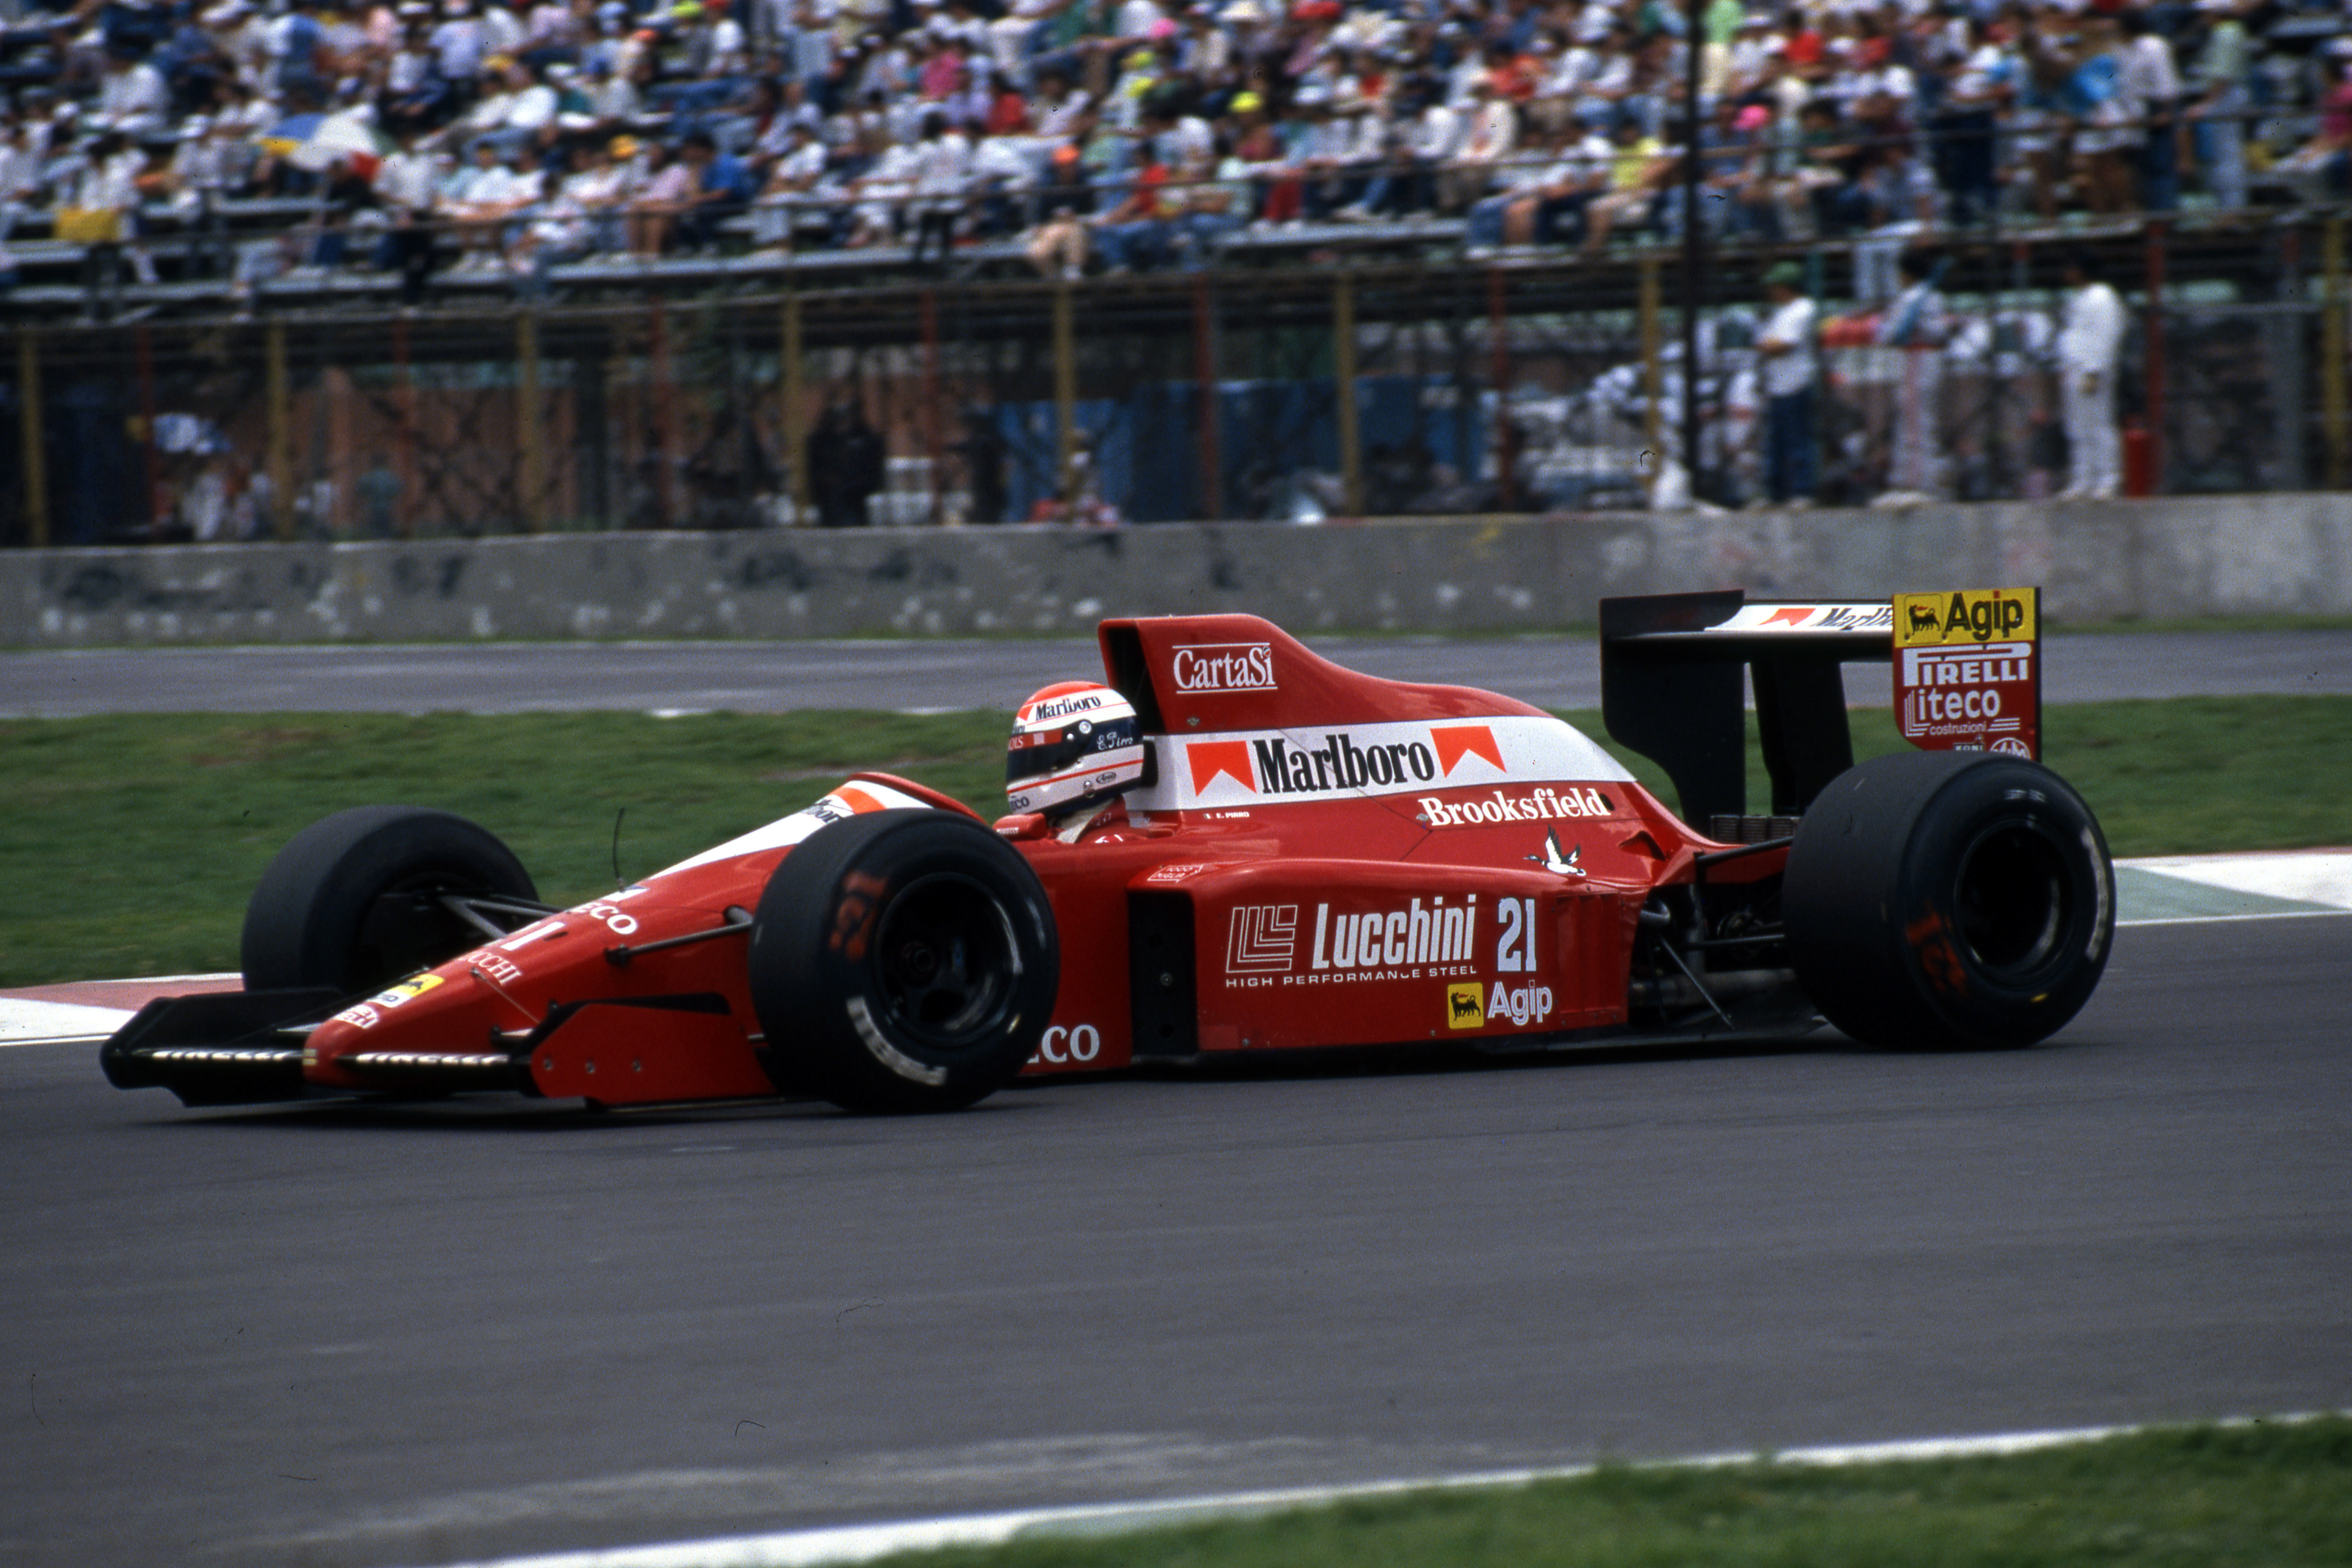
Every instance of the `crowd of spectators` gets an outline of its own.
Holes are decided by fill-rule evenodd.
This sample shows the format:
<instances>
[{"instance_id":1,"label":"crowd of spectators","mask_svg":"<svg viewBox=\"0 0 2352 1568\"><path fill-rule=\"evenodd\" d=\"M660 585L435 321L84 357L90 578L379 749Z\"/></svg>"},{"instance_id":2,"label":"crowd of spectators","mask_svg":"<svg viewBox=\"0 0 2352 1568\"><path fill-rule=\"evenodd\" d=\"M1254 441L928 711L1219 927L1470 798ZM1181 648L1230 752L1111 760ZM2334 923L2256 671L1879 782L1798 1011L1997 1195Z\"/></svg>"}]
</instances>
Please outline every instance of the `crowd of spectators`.
<instances>
[{"instance_id":1,"label":"crowd of spectators","mask_svg":"<svg viewBox=\"0 0 2352 1568\"><path fill-rule=\"evenodd\" d=\"M68 9L25 9L10 27L0 152L0 247L28 212L49 209L61 237L121 242L143 278L154 264L136 240L164 214L204 234L226 202L267 195L316 204L305 239L221 246L210 264L248 281L281 266L371 260L420 287L436 266L541 276L551 262L745 246L805 248L912 246L919 259L982 241L1017 242L1047 274L1202 265L1224 237L1250 226L1462 217L1470 246L1607 246L1614 237L1681 231L1687 157L1696 158L1701 222L1721 237L1783 241L1908 235L2009 214L2019 223L2193 205L2231 213L2273 187L2285 201L2352 189L2352 5L2233 0L1703 0L1697 14L1698 145L1685 148L1691 16L1680 0L75 0Z\"/></svg>"}]
</instances>

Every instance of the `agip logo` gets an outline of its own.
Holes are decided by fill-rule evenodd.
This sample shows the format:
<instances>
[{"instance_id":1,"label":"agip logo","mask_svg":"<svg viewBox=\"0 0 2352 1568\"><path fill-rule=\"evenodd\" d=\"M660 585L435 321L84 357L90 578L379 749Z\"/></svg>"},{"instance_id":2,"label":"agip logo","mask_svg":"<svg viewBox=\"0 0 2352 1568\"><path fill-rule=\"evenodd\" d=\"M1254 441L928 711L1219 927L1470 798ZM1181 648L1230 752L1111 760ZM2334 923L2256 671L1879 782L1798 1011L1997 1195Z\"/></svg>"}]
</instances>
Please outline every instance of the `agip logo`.
<instances>
[{"instance_id":1,"label":"agip logo","mask_svg":"<svg viewBox=\"0 0 2352 1568\"><path fill-rule=\"evenodd\" d=\"M2032 587L1895 595L1892 606L1896 647L1984 644L1996 640L2032 640L2038 637L2038 591Z\"/></svg>"},{"instance_id":2,"label":"agip logo","mask_svg":"<svg viewBox=\"0 0 2352 1568\"><path fill-rule=\"evenodd\" d=\"M1481 983L1474 981L1451 984L1446 989L1446 1016L1449 1027L1456 1030L1477 1028L1484 1024L1486 1014L1484 988Z\"/></svg>"}]
</instances>

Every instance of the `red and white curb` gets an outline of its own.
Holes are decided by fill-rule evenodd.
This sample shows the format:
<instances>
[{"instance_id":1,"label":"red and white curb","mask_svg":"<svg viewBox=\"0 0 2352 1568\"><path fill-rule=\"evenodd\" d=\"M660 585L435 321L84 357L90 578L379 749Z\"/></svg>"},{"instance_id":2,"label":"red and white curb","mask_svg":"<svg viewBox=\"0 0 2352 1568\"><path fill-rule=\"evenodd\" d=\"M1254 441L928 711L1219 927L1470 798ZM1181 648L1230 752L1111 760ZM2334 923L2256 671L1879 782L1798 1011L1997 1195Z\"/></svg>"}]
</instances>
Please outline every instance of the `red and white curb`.
<instances>
[{"instance_id":1,"label":"red and white curb","mask_svg":"<svg viewBox=\"0 0 2352 1568\"><path fill-rule=\"evenodd\" d=\"M155 976L138 979L65 984L0 992L0 1046L102 1040L134 1015L137 1009L153 997L239 989L242 976L228 973Z\"/></svg>"},{"instance_id":2,"label":"red and white curb","mask_svg":"<svg viewBox=\"0 0 2352 1568\"><path fill-rule=\"evenodd\" d=\"M1045 1536L1110 1536L1212 1521L1244 1519L1340 1502L1422 1492L1508 1489L1590 1476L1597 1466L1580 1466L1474 1473L1343 1486L1229 1493L1165 1500L1040 1509L884 1523L863 1524L478 1561L453 1568L802 1568L869 1562L897 1553L959 1547L992 1547ZM2133 1434L2179 1428L2152 1425L2091 1427L1807 1447L1769 1452L1703 1456L1634 1467L1641 1468L1718 1468L1764 1463L1797 1466L1850 1466L1874 1463L2009 1456ZM2218 1421L2222 1427L2292 1424L2320 1418L2322 1412Z\"/></svg>"},{"instance_id":3,"label":"red and white curb","mask_svg":"<svg viewBox=\"0 0 2352 1568\"><path fill-rule=\"evenodd\" d=\"M2327 848L2296 851L2134 858L2116 861L2118 925L2138 926L2352 914L2352 849ZM0 992L0 1047L103 1039L152 996L236 988L239 976L228 973L98 982Z\"/></svg>"}]
</instances>

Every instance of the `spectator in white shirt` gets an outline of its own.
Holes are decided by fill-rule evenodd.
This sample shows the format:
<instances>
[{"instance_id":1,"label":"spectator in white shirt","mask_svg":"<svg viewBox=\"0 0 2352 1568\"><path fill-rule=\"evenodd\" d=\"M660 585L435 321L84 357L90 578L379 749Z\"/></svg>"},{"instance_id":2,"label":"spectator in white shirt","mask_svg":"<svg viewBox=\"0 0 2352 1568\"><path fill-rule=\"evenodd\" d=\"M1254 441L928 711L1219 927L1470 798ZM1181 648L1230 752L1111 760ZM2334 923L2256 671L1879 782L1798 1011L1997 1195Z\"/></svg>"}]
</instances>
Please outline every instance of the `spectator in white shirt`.
<instances>
[{"instance_id":1,"label":"spectator in white shirt","mask_svg":"<svg viewBox=\"0 0 2352 1568\"><path fill-rule=\"evenodd\" d=\"M2117 374L2127 318L2116 290L2097 277L2090 258L2078 252L2067 258L2064 277L2070 290L2056 346L2062 394L2062 416L2070 452L2070 482L2059 499L2114 497L2121 489L2120 443L2116 409Z\"/></svg>"},{"instance_id":2,"label":"spectator in white shirt","mask_svg":"<svg viewBox=\"0 0 2352 1568\"><path fill-rule=\"evenodd\" d=\"M152 67L123 49L110 49L92 124L101 129L118 130L135 140L159 131L165 122L170 99L162 76Z\"/></svg>"},{"instance_id":3,"label":"spectator in white shirt","mask_svg":"<svg viewBox=\"0 0 2352 1568\"><path fill-rule=\"evenodd\" d=\"M437 172L433 156L421 150L421 135L413 125L396 131L397 149L381 163L372 184L390 221L382 253L384 266L402 274L404 303L420 303L431 268L435 235L432 227L437 198Z\"/></svg>"},{"instance_id":4,"label":"spectator in white shirt","mask_svg":"<svg viewBox=\"0 0 2352 1568\"><path fill-rule=\"evenodd\" d=\"M1814 489L1812 412L1815 344L1815 306L1801 290L1803 269L1792 260L1776 263L1767 273L1767 294L1774 308L1758 340L1757 348L1763 360L1762 388L1767 399L1767 487L1775 505L1811 506Z\"/></svg>"},{"instance_id":5,"label":"spectator in white shirt","mask_svg":"<svg viewBox=\"0 0 2352 1568\"><path fill-rule=\"evenodd\" d=\"M481 22L470 15L471 0L443 0L444 20L433 29L429 39L441 79L452 85L467 103L488 52Z\"/></svg>"},{"instance_id":6,"label":"spectator in white shirt","mask_svg":"<svg viewBox=\"0 0 2352 1568\"><path fill-rule=\"evenodd\" d=\"M2179 205L2179 175L2175 116L2182 88L2168 39L2151 29L2146 11L2126 10L2118 17L2125 40L2118 66L2118 97L2125 113L2144 122L2146 128L2139 169L2141 205L2150 211L2168 211Z\"/></svg>"},{"instance_id":7,"label":"spectator in white shirt","mask_svg":"<svg viewBox=\"0 0 2352 1568\"><path fill-rule=\"evenodd\" d=\"M487 54L510 56L520 52L528 35L524 23L514 14L507 0L490 0L482 16L482 36Z\"/></svg>"}]
</instances>

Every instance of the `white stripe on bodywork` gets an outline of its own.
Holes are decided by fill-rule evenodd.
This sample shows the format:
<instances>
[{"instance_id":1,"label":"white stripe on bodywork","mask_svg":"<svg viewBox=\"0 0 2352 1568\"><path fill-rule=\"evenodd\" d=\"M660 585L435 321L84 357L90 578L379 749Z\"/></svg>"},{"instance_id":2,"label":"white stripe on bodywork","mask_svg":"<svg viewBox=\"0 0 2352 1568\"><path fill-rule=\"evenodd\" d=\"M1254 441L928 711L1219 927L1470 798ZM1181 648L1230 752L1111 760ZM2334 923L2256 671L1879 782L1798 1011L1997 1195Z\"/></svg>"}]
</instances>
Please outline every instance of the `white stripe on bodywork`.
<instances>
[{"instance_id":1,"label":"white stripe on bodywork","mask_svg":"<svg viewBox=\"0 0 2352 1568\"><path fill-rule=\"evenodd\" d=\"M798 845L827 825L860 814L836 792L824 795L811 806L779 819L669 867L656 876L663 876L717 861ZM841 787L856 790L878 803L883 809L930 806L930 803L876 783L860 780Z\"/></svg>"}]
</instances>

